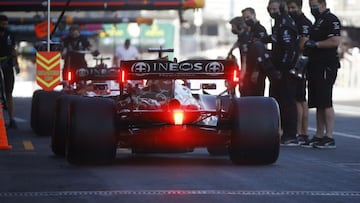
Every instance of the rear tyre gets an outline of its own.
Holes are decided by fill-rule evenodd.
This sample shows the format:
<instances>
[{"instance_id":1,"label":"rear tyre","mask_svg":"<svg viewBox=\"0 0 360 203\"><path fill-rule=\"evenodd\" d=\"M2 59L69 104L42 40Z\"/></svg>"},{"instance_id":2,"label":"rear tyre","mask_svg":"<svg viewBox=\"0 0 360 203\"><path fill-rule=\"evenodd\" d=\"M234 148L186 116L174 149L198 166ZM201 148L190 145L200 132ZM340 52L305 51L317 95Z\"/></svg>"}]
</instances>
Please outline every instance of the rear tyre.
<instances>
[{"instance_id":1,"label":"rear tyre","mask_svg":"<svg viewBox=\"0 0 360 203\"><path fill-rule=\"evenodd\" d=\"M38 132L38 120L37 118L38 114L37 110L38 108L39 98L38 96L42 90L37 90L33 92L31 105L30 120L30 125L32 130L37 134Z\"/></svg>"},{"instance_id":2,"label":"rear tyre","mask_svg":"<svg viewBox=\"0 0 360 203\"><path fill-rule=\"evenodd\" d=\"M114 101L110 99L100 98L85 98L77 99L70 104L69 129L69 133L66 142L66 157L69 163L75 164L90 163L105 163L110 162L115 159L117 145L115 137L115 132L114 123L116 110Z\"/></svg>"},{"instance_id":3,"label":"rear tyre","mask_svg":"<svg viewBox=\"0 0 360 203\"><path fill-rule=\"evenodd\" d=\"M229 156L233 163L238 164L270 164L275 163L279 155L280 143L280 118L278 105L275 99L266 97L245 97L243 98L235 99L233 107L233 124L229 149Z\"/></svg>"},{"instance_id":4,"label":"rear tyre","mask_svg":"<svg viewBox=\"0 0 360 203\"><path fill-rule=\"evenodd\" d=\"M73 95L61 95L56 101L55 117L54 132L52 133L51 140L51 148L54 154L60 156L65 156L65 152L66 138L68 136L70 103L76 100L77 99L81 99L81 96Z\"/></svg>"},{"instance_id":5,"label":"rear tyre","mask_svg":"<svg viewBox=\"0 0 360 203\"><path fill-rule=\"evenodd\" d=\"M49 136L52 134L54 126L55 110L55 106L57 98L64 94L63 93L58 91L50 91L38 90L33 93L33 95L31 107L31 114L30 119L31 119L30 123L31 127L36 134L40 136Z\"/></svg>"}]
</instances>

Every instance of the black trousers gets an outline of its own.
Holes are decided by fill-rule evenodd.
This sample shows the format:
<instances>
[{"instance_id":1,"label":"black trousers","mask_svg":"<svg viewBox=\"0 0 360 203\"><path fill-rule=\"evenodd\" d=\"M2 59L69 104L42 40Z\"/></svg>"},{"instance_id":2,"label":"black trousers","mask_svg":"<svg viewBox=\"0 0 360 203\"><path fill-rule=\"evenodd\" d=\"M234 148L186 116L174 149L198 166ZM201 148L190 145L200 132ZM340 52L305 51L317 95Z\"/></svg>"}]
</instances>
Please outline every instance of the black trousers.
<instances>
[{"instance_id":1,"label":"black trousers","mask_svg":"<svg viewBox=\"0 0 360 203\"><path fill-rule=\"evenodd\" d=\"M288 74L284 74L281 79L277 80L271 80L270 85L269 95L277 100L280 110L281 122L281 126L283 130L283 134L282 139L296 138L297 128L297 115L296 100L297 80Z\"/></svg>"},{"instance_id":2,"label":"black trousers","mask_svg":"<svg viewBox=\"0 0 360 203\"><path fill-rule=\"evenodd\" d=\"M15 80L14 73L13 63L9 61L4 61L6 62L1 62L1 68L3 72L4 86L5 84L4 91L7 97L8 97L12 94L14 87Z\"/></svg>"}]
</instances>

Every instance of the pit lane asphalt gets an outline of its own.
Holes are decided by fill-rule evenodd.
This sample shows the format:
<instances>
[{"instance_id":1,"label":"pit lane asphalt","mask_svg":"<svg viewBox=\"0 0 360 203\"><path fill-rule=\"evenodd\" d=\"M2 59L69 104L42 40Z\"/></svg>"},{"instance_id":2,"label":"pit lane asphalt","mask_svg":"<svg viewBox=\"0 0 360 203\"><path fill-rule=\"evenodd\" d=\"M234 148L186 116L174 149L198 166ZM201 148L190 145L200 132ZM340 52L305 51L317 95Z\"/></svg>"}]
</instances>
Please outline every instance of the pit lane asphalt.
<instances>
[{"instance_id":1,"label":"pit lane asphalt","mask_svg":"<svg viewBox=\"0 0 360 203\"><path fill-rule=\"evenodd\" d=\"M15 130L8 130L8 140L14 149L0 152L0 202L4 203L35 202L182 202L321 202L360 202L360 110L360 100L343 100L335 102L335 109L337 113L335 127L335 136L338 149L332 150L309 149L298 147L282 147L278 161L274 165L264 166L236 166L231 163L227 156L209 157L205 149L197 149L193 153L179 154L133 155L128 150L119 150L116 161L108 165L88 165L76 166L68 164L63 158L53 156L49 146L50 137L38 137L30 130L30 98L22 98L15 98L17 120L19 129ZM310 135L315 127L314 111L310 111Z\"/></svg>"}]
</instances>

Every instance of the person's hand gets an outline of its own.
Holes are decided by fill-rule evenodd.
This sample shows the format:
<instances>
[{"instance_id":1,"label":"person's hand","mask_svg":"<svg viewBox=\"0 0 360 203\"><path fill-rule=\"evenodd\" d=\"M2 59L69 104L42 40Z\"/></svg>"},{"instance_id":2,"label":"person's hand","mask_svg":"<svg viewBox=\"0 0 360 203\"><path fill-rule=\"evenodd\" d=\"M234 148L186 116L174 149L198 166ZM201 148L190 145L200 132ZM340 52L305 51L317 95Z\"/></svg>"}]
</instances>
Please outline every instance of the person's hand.
<instances>
[{"instance_id":1,"label":"person's hand","mask_svg":"<svg viewBox=\"0 0 360 203\"><path fill-rule=\"evenodd\" d=\"M17 63L16 65L15 63L14 67L16 74L19 74L20 73L20 69Z\"/></svg>"},{"instance_id":2,"label":"person's hand","mask_svg":"<svg viewBox=\"0 0 360 203\"><path fill-rule=\"evenodd\" d=\"M230 60L234 60L235 58L235 57L232 53L228 53L228 54L226 58L226 59Z\"/></svg>"},{"instance_id":3,"label":"person's hand","mask_svg":"<svg viewBox=\"0 0 360 203\"><path fill-rule=\"evenodd\" d=\"M305 48L311 49L316 48L318 47L318 43L316 41L312 40L309 40L305 42L304 47Z\"/></svg>"},{"instance_id":4,"label":"person's hand","mask_svg":"<svg viewBox=\"0 0 360 203\"><path fill-rule=\"evenodd\" d=\"M227 57L231 56L234 49L235 49L237 48L236 44L238 43L235 43L231 48L227 54Z\"/></svg>"}]
</instances>

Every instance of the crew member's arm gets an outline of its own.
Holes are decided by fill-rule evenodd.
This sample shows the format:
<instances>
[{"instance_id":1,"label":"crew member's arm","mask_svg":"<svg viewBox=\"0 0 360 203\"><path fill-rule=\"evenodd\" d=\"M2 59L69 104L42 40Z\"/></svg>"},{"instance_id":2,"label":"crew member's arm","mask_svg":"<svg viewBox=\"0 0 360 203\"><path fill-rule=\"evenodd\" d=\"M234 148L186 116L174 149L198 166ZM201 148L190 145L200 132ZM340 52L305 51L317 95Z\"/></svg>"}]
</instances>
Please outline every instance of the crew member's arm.
<instances>
[{"instance_id":1,"label":"crew member's arm","mask_svg":"<svg viewBox=\"0 0 360 203\"><path fill-rule=\"evenodd\" d=\"M331 37L327 39L322 41L318 41L317 44L317 48L335 48L339 46L340 45L341 37L339 36L335 36Z\"/></svg>"},{"instance_id":2,"label":"crew member's arm","mask_svg":"<svg viewBox=\"0 0 360 203\"><path fill-rule=\"evenodd\" d=\"M228 58L232 53L233 51L234 50L239 47L239 43L237 42L235 42L229 51L227 55Z\"/></svg>"},{"instance_id":3,"label":"crew member's arm","mask_svg":"<svg viewBox=\"0 0 360 203\"><path fill-rule=\"evenodd\" d=\"M14 37L11 37L12 49L11 54L12 58L13 62L12 60L13 64L12 62L14 69L15 67L16 74L20 73L20 70L17 59L17 54L15 41Z\"/></svg>"},{"instance_id":4,"label":"crew member's arm","mask_svg":"<svg viewBox=\"0 0 360 203\"><path fill-rule=\"evenodd\" d=\"M307 41L310 39L307 37L301 37L299 41L299 46L301 51L305 50L304 49L304 45L306 42Z\"/></svg>"},{"instance_id":5,"label":"crew member's arm","mask_svg":"<svg viewBox=\"0 0 360 203\"><path fill-rule=\"evenodd\" d=\"M87 37L83 36L82 35L80 39L84 50L91 50L92 47L90 42L89 41Z\"/></svg>"},{"instance_id":6,"label":"crew member's arm","mask_svg":"<svg viewBox=\"0 0 360 203\"><path fill-rule=\"evenodd\" d=\"M253 41L253 46L255 49L257 59L258 57L262 58L262 61L266 60L265 57L266 59L265 53L266 55L266 51L264 43L260 41L260 39L254 42ZM253 83L257 83L259 74L259 72L263 64L264 63L257 65L253 67L253 71L251 75L251 80ZM257 62L259 63L259 61Z\"/></svg>"},{"instance_id":7,"label":"crew member's arm","mask_svg":"<svg viewBox=\"0 0 360 203\"><path fill-rule=\"evenodd\" d=\"M340 41L341 37L339 36L333 36L327 39L322 41L318 41L310 40L306 41L304 45L305 48L318 48L322 49L329 48L336 48L340 45Z\"/></svg>"},{"instance_id":8,"label":"crew member's arm","mask_svg":"<svg viewBox=\"0 0 360 203\"><path fill-rule=\"evenodd\" d=\"M341 25L339 21L336 17L332 17L327 23L328 25L323 28L323 29L327 30L327 39L320 41L309 40L304 44L305 48L318 48L322 49L331 48L336 48L340 45L341 39L340 34L341 29Z\"/></svg>"},{"instance_id":9,"label":"crew member's arm","mask_svg":"<svg viewBox=\"0 0 360 203\"><path fill-rule=\"evenodd\" d=\"M17 53L15 49L14 49L12 53L13 63L14 69L15 67L16 74L19 74L20 72L20 70L17 59Z\"/></svg>"},{"instance_id":10,"label":"crew member's arm","mask_svg":"<svg viewBox=\"0 0 360 203\"><path fill-rule=\"evenodd\" d=\"M310 32L310 31L312 24L309 20L305 18L302 25L301 26L298 31L299 31L300 36L299 43L299 47L301 52L305 51L304 50L304 44L309 40Z\"/></svg>"}]
</instances>

